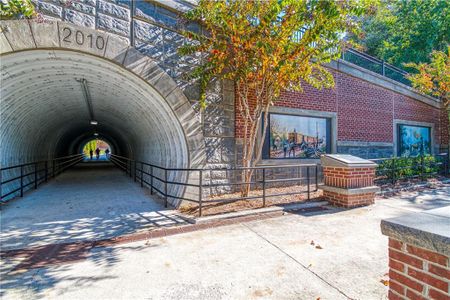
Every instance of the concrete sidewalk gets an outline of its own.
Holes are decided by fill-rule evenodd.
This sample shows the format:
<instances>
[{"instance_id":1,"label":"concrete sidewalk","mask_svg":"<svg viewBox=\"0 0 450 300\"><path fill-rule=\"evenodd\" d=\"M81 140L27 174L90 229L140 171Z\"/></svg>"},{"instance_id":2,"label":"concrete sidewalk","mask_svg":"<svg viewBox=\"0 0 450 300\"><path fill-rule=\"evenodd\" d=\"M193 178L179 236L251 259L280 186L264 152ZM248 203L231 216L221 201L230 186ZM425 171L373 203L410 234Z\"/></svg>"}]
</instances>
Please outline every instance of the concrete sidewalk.
<instances>
[{"instance_id":1,"label":"concrete sidewalk","mask_svg":"<svg viewBox=\"0 0 450 300\"><path fill-rule=\"evenodd\" d=\"M151 196L148 189L143 189L123 172L109 162L93 162L81 163L65 172L37 190L26 193L24 198L16 199L1 207L1 223L0 242L2 251L21 248L26 248L48 244L60 243L109 238L145 230L150 230L163 227L186 224L184 220L178 217L176 211L165 208Z\"/></svg>"},{"instance_id":2,"label":"concrete sidewalk","mask_svg":"<svg viewBox=\"0 0 450 300\"><path fill-rule=\"evenodd\" d=\"M404 194L398 197L378 200L373 206L349 210L332 209L315 213L291 214L276 218L233 225L109 247L93 248L85 259L76 263L50 266L18 272L2 274L1 299L234 299L386 299L387 288L383 283L387 278L388 267L387 252L387 238L381 234L380 225L381 219L421 210L450 205L449 186L437 189Z\"/></svg>"}]
</instances>

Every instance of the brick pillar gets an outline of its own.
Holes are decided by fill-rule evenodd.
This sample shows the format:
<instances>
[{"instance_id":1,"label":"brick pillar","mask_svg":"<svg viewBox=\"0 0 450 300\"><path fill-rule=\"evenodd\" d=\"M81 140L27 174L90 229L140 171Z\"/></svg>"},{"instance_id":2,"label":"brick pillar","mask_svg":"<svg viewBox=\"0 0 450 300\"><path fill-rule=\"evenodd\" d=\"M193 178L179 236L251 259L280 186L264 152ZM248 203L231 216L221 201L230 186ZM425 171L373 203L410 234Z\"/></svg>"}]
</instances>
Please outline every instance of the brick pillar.
<instances>
[{"instance_id":1,"label":"brick pillar","mask_svg":"<svg viewBox=\"0 0 450 300\"><path fill-rule=\"evenodd\" d=\"M333 205L349 208L373 204L375 193L380 189L374 185L375 169L377 165L371 161L362 159L351 155L343 155L333 154L322 156L321 161L324 177L324 185L320 187L322 188L324 197Z\"/></svg>"},{"instance_id":2,"label":"brick pillar","mask_svg":"<svg viewBox=\"0 0 450 300\"><path fill-rule=\"evenodd\" d=\"M388 298L392 300L423 299L450 300L450 206L388 219L381 222L381 229L383 234L389 237L388 247L389 263L389 293Z\"/></svg>"}]
</instances>

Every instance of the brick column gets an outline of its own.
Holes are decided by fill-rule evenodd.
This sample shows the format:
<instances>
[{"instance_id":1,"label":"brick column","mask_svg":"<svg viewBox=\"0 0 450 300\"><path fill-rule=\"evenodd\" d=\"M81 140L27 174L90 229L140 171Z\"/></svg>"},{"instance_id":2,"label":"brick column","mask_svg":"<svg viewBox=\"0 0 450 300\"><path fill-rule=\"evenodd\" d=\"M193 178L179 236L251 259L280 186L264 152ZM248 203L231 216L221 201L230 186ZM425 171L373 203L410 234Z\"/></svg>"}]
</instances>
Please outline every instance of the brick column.
<instances>
[{"instance_id":1,"label":"brick column","mask_svg":"<svg viewBox=\"0 0 450 300\"><path fill-rule=\"evenodd\" d=\"M401 299L437 299L450 300L450 207L420 212L382 221L381 226L382 232L389 237L388 249L389 257L389 293L388 298L392 300Z\"/></svg>"},{"instance_id":2,"label":"brick column","mask_svg":"<svg viewBox=\"0 0 450 300\"><path fill-rule=\"evenodd\" d=\"M324 197L333 205L349 208L373 204L375 193L380 189L374 185L375 169L377 165L373 162L349 155L340 155L334 154L332 155L326 155L322 156L321 161L323 167L324 181L324 185L320 187L322 188Z\"/></svg>"}]
</instances>

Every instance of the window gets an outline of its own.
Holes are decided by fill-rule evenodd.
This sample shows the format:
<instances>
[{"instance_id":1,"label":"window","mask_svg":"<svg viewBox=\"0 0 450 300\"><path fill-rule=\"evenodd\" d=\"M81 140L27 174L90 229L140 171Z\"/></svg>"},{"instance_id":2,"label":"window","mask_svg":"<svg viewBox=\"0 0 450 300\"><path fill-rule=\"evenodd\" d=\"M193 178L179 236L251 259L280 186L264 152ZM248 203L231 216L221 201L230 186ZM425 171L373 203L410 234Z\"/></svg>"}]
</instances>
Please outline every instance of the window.
<instances>
[{"instance_id":1,"label":"window","mask_svg":"<svg viewBox=\"0 0 450 300\"><path fill-rule=\"evenodd\" d=\"M398 156L403 156L405 157L431 154L431 128L422 126L415 126L399 124L398 127Z\"/></svg>"},{"instance_id":2,"label":"window","mask_svg":"<svg viewBox=\"0 0 450 300\"><path fill-rule=\"evenodd\" d=\"M269 123L263 149L263 159L287 159L318 158L324 153L329 153L331 149L330 134L330 128L331 124L330 119L326 118L279 114L269 113L268 120Z\"/></svg>"}]
</instances>

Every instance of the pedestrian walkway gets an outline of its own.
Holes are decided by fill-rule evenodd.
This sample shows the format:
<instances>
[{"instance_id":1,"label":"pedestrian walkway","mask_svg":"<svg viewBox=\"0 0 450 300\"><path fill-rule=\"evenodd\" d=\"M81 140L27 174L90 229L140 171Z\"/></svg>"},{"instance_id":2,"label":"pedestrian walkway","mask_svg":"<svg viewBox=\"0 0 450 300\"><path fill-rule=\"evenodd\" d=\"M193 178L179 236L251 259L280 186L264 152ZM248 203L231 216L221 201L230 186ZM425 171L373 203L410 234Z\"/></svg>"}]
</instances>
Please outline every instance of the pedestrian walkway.
<instances>
[{"instance_id":1,"label":"pedestrian walkway","mask_svg":"<svg viewBox=\"0 0 450 300\"><path fill-rule=\"evenodd\" d=\"M387 237L381 234L380 225L381 219L398 216L403 214L450 205L450 186L444 186L436 189L417 192L405 193L399 196L377 200L375 205L348 210L333 208L311 213L291 213L282 217L266 219L122 244L92 247L74 262L62 264L49 264L36 268L7 268L8 258L1 273L2 283L0 295L3 299L181 299L207 300L212 299L360 299L374 300L387 299L388 248Z\"/></svg>"},{"instance_id":2,"label":"pedestrian walkway","mask_svg":"<svg viewBox=\"0 0 450 300\"><path fill-rule=\"evenodd\" d=\"M2 251L51 244L104 239L145 230L150 230L162 227L184 224L183 220L178 217L175 211L166 208L151 195L147 189L143 189L120 170L107 162L95 162L84 162L70 169L35 191L27 193L24 198L18 198L1 207L1 226L0 241Z\"/></svg>"}]
</instances>

